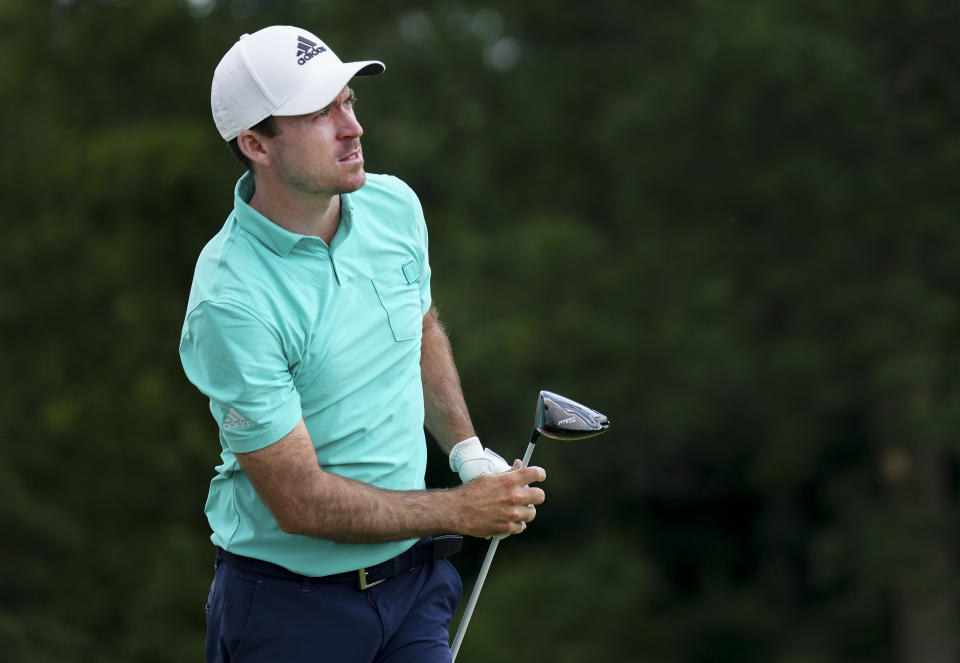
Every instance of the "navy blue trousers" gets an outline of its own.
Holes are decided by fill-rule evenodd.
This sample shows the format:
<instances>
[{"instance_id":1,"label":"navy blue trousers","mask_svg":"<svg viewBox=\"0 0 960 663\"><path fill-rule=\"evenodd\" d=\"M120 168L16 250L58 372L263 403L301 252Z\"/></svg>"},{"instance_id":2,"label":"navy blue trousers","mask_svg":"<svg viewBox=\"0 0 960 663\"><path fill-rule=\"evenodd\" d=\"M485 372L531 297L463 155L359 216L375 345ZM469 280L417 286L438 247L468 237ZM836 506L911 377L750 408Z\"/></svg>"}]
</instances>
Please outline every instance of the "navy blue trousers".
<instances>
[{"instance_id":1,"label":"navy blue trousers","mask_svg":"<svg viewBox=\"0 0 960 663\"><path fill-rule=\"evenodd\" d=\"M355 582L329 582L306 579L279 578L238 568L219 558L207 603L206 659L208 663L450 663L449 624L462 593L461 578L448 560L433 561L400 574L366 590L360 590Z\"/></svg>"}]
</instances>

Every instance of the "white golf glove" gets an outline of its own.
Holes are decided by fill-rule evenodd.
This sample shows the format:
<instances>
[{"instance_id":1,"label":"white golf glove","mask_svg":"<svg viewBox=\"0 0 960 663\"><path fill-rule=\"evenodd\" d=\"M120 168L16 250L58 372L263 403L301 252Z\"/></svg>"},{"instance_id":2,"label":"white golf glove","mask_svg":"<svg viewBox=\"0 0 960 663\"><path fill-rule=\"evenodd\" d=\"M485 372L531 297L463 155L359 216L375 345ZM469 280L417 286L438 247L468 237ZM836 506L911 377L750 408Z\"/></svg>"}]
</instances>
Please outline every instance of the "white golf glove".
<instances>
[{"instance_id":1,"label":"white golf glove","mask_svg":"<svg viewBox=\"0 0 960 663\"><path fill-rule=\"evenodd\" d=\"M449 461L451 469L459 474L461 480L464 484L477 477L487 474L496 474L510 470L511 466L500 456L488 448L483 448L478 437L474 436L460 442L453 447L449 456Z\"/></svg>"}]
</instances>

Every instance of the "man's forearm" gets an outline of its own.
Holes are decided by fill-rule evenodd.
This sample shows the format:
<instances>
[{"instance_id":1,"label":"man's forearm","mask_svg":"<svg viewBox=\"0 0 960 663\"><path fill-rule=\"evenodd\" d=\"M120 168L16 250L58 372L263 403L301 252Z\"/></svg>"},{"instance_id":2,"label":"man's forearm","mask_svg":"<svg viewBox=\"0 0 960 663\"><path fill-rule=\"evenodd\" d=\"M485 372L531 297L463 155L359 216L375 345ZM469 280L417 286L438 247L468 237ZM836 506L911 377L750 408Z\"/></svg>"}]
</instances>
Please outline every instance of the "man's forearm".
<instances>
[{"instance_id":1,"label":"man's forearm","mask_svg":"<svg viewBox=\"0 0 960 663\"><path fill-rule=\"evenodd\" d=\"M352 543L369 543L417 538L429 534L454 533L483 537L521 532L537 511L533 505L543 503L544 495L542 489L529 485L546 477L541 467L532 467L501 474L488 476L453 489L439 489L415 491L393 491L376 488L367 484L326 473L314 486L319 486L318 492L305 493L311 505L308 515L292 533Z\"/></svg>"},{"instance_id":2,"label":"man's forearm","mask_svg":"<svg viewBox=\"0 0 960 663\"><path fill-rule=\"evenodd\" d=\"M458 442L475 435L448 339L444 329L437 316L434 308L424 317L421 362L421 370L425 404L425 426L446 453Z\"/></svg>"},{"instance_id":3,"label":"man's forearm","mask_svg":"<svg viewBox=\"0 0 960 663\"><path fill-rule=\"evenodd\" d=\"M448 490L392 491L382 489L354 480L327 473L315 486L315 492L305 495L310 513L289 529L293 533L351 543L370 543L418 538L425 535L454 532L461 529L457 516L454 495Z\"/></svg>"},{"instance_id":4,"label":"man's forearm","mask_svg":"<svg viewBox=\"0 0 960 663\"><path fill-rule=\"evenodd\" d=\"M236 454L241 466L284 532L344 542L368 543L416 538L427 534L456 533L478 536L516 533L536 514L529 505L543 502L543 491L528 485L544 478L543 469L533 468L484 477L454 489L409 491L386 490L324 471L320 466L309 434L302 419L293 430L277 442L257 451Z\"/></svg>"},{"instance_id":5,"label":"man's forearm","mask_svg":"<svg viewBox=\"0 0 960 663\"><path fill-rule=\"evenodd\" d=\"M407 539L440 532L450 531L458 527L455 500L447 491L390 491L324 471L319 465L313 443L302 419L291 432L275 443L255 452L237 454L238 461L283 531L291 533L346 542L376 542Z\"/></svg>"}]
</instances>

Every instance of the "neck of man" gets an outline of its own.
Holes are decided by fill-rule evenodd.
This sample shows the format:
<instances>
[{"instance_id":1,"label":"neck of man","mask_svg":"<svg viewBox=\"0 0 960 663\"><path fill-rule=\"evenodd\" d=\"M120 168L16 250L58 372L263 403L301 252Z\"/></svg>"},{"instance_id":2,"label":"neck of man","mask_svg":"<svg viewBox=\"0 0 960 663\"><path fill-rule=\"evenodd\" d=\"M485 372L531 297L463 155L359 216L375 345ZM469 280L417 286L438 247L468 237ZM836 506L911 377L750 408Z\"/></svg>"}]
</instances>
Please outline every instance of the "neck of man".
<instances>
[{"instance_id":1,"label":"neck of man","mask_svg":"<svg viewBox=\"0 0 960 663\"><path fill-rule=\"evenodd\" d=\"M340 195L336 193L317 193L300 191L287 186L283 186L267 177L255 176L255 192L248 204L252 208L277 225L292 233L318 237L329 245L337 231L340 221Z\"/></svg>"}]
</instances>

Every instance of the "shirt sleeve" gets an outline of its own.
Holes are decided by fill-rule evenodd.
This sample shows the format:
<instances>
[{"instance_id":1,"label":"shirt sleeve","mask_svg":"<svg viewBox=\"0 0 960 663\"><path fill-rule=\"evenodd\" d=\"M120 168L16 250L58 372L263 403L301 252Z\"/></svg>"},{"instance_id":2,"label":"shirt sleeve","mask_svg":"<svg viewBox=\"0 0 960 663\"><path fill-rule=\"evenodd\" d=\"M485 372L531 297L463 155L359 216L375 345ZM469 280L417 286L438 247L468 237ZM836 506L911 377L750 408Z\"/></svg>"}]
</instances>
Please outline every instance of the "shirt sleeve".
<instances>
[{"instance_id":1,"label":"shirt sleeve","mask_svg":"<svg viewBox=\"0 0 960 663\"><path fill-rule=\"evenodd\" d=\"M180 356L187 378L210 399L210 410L219 425L223 442L231 451L245 453L269 446L290 432L302 417L300 398L293 382L279 333L249 311L238 305L204 302L191 311L185 320L180 346Z\"/></svg>"}]
</instances>

